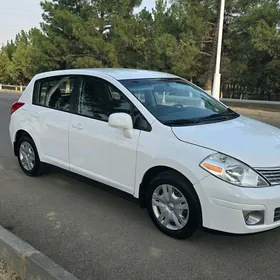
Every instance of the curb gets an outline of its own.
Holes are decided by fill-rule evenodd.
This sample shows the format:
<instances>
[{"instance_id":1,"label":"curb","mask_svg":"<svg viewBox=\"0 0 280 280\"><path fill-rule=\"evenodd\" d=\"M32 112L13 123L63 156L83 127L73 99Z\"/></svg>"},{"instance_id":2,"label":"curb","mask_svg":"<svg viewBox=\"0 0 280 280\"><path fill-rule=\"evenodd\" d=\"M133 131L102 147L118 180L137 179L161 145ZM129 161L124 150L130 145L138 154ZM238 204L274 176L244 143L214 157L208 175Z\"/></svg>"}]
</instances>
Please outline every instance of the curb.
<instances>
[{"instance_id":1,"label":"curb","mask_svg":"<svg viewBox=\"0 0 280 280\"><path fill-rule=\"evenodd\" d=\"M59 266L47 257L19 238L7 230L0 226L0 259L2 260L11 268L17 273L22 280L78 280L77 278Z\"/></svg>"},{"instance_id":2,"label":"curb","mask_svg":"<svg viewBox=\"0 0 280 280\"><path fill-rule=\"evenodd\" d=\"M0 90L0 93L9 93L20 94L20 96L23 92L22 91L8 90Z\"/></svg>"},{"instance_id":3,"label":"curb","mask_svg":"<svg viewBox=\"0 0 280 280\"><path fill-rule=\"evenodd\" d=\"M279 112L280 108L280 102L276 101L266 101L248 100L228 99L221 99L221 103L222 102L228 106L230 107L243 108L255 110L261 110Z\"/></svg>"},{"instance_id":4,"label":"curb","mask_svg":"<svg viewBox=\"0 0 280 280\"><path fill-rule=\"evenodd\" d=\"M279 119L279 111L259 109L251 109L239 107L235 107L231 106L229 107L234 110L238 113L242 115L246 115L250 117L250 116L266 118L273 119Z\"/></svg>"}]
</instances>

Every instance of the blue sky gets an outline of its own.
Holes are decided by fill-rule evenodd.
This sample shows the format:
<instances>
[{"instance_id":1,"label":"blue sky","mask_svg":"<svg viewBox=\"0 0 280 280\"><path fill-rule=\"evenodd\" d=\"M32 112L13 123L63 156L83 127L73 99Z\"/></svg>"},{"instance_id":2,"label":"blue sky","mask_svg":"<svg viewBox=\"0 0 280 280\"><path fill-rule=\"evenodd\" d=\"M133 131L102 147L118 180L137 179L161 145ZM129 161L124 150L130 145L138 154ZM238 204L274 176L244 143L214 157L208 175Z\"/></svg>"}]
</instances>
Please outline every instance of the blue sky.
<instances>
[{"instance_id":1,"label":"blue sky","mask_svg":"<svg viewBox=\"0 0 280 280\"><path fill-rule=\"evenodd\" d=\"M0 44L6 42L7 40L14 39L15 35L22 30L26 30L26 31L35 26L39 27L39 23L41 20L41 14L42 12L40 6L40 0L0 0L0 8L1 12L0 21ZM142 0L142 6L150 9L154 6L155 0Z\"/></svg>"}]
</instances>

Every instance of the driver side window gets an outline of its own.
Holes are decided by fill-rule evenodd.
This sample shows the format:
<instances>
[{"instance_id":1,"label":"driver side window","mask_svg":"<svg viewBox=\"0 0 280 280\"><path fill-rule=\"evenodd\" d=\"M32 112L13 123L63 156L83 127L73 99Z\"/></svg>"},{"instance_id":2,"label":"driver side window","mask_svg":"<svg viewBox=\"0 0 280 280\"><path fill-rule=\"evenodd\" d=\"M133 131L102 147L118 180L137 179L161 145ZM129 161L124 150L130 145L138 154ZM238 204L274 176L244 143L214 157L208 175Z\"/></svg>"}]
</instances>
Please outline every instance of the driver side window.
<instances>
[{"instance_id":1,"label":"driver side window","mask_svg":"<svg viewBox=\"0 0 280 280\"><path fill-rule=\"evenodd\" d=\"M88 117L103 121L108 121L109 117L112 113L122 112L124 113L131 114L131 105L127 99L114 87L105 82L100 79L89 77L85 77L83 80L80 91L78 102L78 114Z\"/></svg>"},{"instance_id":2,"label":"driver side window","mask_svg":"<svg viewBox=\"0 0 280 280\"><path fill-rule=\"evenodd\" d=\"M114 86L104 80L92 77L84 77L79 91L78 104L78 114L87 117L93 118L102 121L108 122L109 116L114 113L126 113L132 116L133 121L135 129L145 130L149 130L149 125L138 109L137 109L123 93Z\"/></svg>"}]
</instances>

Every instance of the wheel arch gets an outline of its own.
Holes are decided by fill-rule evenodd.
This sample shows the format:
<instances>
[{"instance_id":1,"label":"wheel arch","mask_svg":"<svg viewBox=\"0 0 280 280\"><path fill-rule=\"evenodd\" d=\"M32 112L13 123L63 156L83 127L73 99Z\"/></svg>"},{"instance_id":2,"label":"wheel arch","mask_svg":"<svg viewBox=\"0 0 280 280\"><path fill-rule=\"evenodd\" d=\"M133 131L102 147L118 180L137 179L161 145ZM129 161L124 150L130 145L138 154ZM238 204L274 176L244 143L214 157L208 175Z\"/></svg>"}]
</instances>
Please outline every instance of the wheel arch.
<instances>
[{"instance_id":1,"label":"wheel arch","mask_svg":"<svg viewBox=\"0 0 280 280\"><path fill-rule=\"evenodd\" d=\"M33 137L25 130L24 129L20 129L16 132L13 145L14 149L14 152L15 156L18 156L18 143L21 138L21 137L26 136L30 137L35 144L36 148L37 148L36 144Z\"/></svg>"},{"instance_id":2,"label":"wheel arch","mask_svg":"<svg viewBox=\"0 0 280 280\"><path fill-rule=\"evenodd\" d=\"M158 165L160 166L156 166L152 167L146 171L144 175L140 184L139 191L139 197L140 207L142 208L146 208L146 198L145 200L146 193L149 183L153 178L159 174L167 171L171 171L174 172L188 182L192 189L199 203L199 206L201 210L201 205L199 197L196 190L195 189L193 183L183 174L177 170L173 168L166 166L162 165Z\"/></svg>"}]
</instances>

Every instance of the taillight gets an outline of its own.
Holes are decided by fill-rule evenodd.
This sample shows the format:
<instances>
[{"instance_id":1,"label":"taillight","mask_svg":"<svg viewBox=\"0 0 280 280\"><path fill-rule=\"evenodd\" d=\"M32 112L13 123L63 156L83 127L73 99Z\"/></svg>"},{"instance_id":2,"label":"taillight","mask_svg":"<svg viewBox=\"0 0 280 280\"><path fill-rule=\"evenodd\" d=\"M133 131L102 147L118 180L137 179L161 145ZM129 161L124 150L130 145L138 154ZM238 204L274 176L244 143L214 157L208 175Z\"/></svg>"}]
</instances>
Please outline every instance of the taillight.
<instances>
[{"instance_id":1,"label":"taillight","mask_svg":"<svg viewBox=\"0 0 280 280\"><path fill-rule=\"evenodd\" d=\"M22 102L17 101L16 103L15 101L12 105L11 110L11 115L25 104L26 103Z\"/></svg>"}]
</instances>

